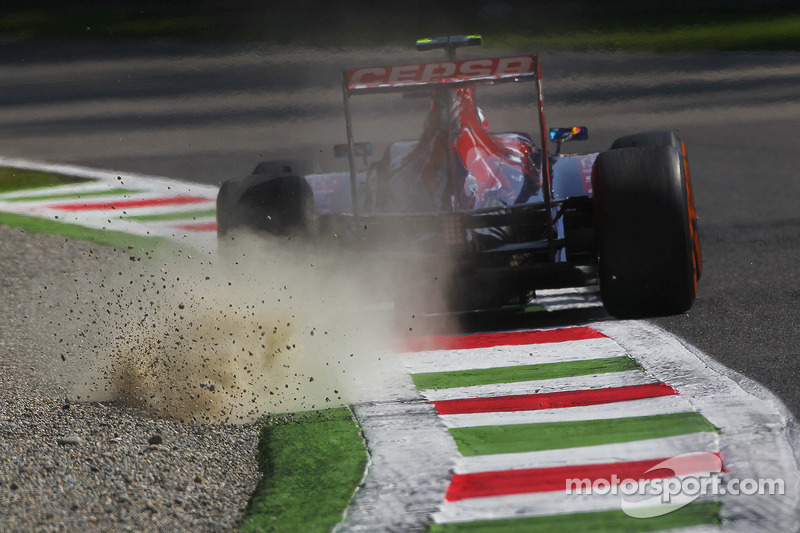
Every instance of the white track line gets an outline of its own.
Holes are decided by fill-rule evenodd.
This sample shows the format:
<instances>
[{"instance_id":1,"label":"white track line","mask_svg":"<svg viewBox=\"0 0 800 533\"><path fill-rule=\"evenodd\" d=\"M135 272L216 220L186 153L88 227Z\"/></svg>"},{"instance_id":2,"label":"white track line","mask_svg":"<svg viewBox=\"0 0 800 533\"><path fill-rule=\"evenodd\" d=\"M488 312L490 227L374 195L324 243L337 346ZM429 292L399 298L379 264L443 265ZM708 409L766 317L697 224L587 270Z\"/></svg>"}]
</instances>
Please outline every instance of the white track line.
<instances>
[{"instance_id":1,"label":"white track line","mask_svg":"<svg viewBox=\"0 0 800 533\"><path fill-rule=\"evenodd\" d=\"M387 531L424 531L442 499L449 483L452 461L457 454L453 440L435 415L432 405L418 398L398 402L376 402L355 406L354 411L368 443L370 459L362 488L358 489L346 513L345 521L334 529L337 533ZM414 391L409 387L406 392L413 397Z\"/></svg>"}]
</instances>

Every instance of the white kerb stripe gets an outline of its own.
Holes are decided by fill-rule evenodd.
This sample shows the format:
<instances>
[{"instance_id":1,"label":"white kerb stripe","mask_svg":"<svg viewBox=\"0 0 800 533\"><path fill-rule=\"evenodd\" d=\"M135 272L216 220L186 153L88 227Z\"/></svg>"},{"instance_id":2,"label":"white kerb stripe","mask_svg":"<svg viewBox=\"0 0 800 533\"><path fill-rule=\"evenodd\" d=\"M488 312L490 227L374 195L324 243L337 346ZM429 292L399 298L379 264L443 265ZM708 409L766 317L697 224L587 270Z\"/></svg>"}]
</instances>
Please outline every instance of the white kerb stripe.
<instances>
[{"instance_id":1,"label":"white kerb stripe","mask_svg":"<svg viewBox=\"0 0 800 533\"><path fill-rule=\"evenodd\" d=\"M606 338L566 341L567 342L510 346L499 346L488 348L465 349L449 351L440 350L401 354L401 359L404 366L411 373L466 370L499 367L563 362L568 361L604 358L626 355L625 351L611 339Z\"/></svg>"},{"instance_id":2,"label":"white kerb stripe","mask_svg":"<svg viewBox=\"0 0 800 533\"><path fill-rule=\"evenodd\" d=\"M623 494L566 494L566 486L564 491L557 491L468 499L455 502L446 502L441 505L439 511L433 515L434 523L444 523L469 522L478 520L516 518L609 510L620 510ZM687 531L698 532L720 532L719 528L714 526L686 530L681 529L682 533ZM717 496L700 496L696 501L715 500Z\"/></svg>"},{"instance_id":3,"label":"white kerb stripe","mask_svg":"<svg viewBox=\"0 0 800 533\"><path fill-rule=\"evenodd\" d=\"M459 474L539 468L545 468L592 464L623 462L674 457L685 453L706 452L718 452L720 444L719 435L715 432L699 432L690 434L654 439L650 439L628 442L530 452L461 457L456 460L454 472Z\"/></svg>"}]
</instances>

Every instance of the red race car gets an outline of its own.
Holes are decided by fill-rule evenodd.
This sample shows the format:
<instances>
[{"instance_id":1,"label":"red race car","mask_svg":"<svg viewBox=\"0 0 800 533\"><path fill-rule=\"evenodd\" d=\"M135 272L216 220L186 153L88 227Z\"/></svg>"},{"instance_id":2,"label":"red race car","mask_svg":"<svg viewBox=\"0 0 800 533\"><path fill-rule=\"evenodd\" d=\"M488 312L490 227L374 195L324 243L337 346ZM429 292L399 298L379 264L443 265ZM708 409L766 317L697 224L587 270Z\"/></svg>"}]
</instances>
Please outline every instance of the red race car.
<instances>
[{"instance_id":1,"label":"red race car","mask_svg":"<svg viewBox=\"0 0 800 533\"><path fill-rule=\"evenodd\" d=\"M693 305L702 268L697 224L685 145L670 131L643 132L617 139L607 152L562 155L562 143L588 138L586 126L546 129L538 55L455 60L456 48L480 44L480 36L459 36L417 41L418 50L443 49L447 57L439 62L347 69L342 74L347 143L334 147L337 154L348 158L350 172L317 173L304 161L269 161L259 164L252 175L224 182L218 195L219 244L223 245L241 228L275 236L290 236L321 244L327 242L367 253L390 254L394 263L420 266L430 279L445 276L450 309L475 309L530 302L537 290L599 285L603 304L611 314L624 318L684 313ZM389 143L381 158L369 164L372 145L354 141L350 99L360 95L386 93L427 98L430 102L420 138ZM491 132L477 100L478 90L499 84L527 84L535 91L538 139L521 132Z\"/></svg>"}]
</instances>

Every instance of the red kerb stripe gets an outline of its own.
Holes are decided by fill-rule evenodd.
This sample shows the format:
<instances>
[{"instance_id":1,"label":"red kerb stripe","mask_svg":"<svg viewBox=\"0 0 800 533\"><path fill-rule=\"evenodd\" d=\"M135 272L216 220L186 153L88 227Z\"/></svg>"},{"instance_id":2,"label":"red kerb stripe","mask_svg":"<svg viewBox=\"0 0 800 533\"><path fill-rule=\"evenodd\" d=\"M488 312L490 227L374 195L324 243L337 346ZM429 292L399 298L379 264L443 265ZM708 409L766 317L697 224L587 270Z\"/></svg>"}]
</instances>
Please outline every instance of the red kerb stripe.
<instances>
[{"instance_id":1,"label":"red kerb stripe","mask_svg":"<svg viewBox=\"0 0 800 533\"><path fill-rule=\"evenodd\" d=\"M535 410L593 405L657 397L678 394L675 389L664 383L647 384L599 389L579 390L537 394L444 400L432 402L441 415Z\"/></svg>"},{"instance_id":2,"label":"red kerb stripe","mask_svg":"<svg viewBox=\"0 0 800 533\"><path fill-rule=\"evenodd\" d=\"M467 335L461 336L436 336L412 338L403 340L400 349L404 352L416 352L430 350L446 350L484 348L498 346L503 346L554 343L569 341L604 338L604 335L588 327L574 327L550 330L537 330Z\"/></svg>"},{"instance_id":3,"label":"red kerb stripe","mask_svg":"<svg viewBox=\"0 0 800 533\"><path fill-rule=\"evenodd\" d=\"M117 209L158 206L181 205L208 202L213 202L213 200L208 198L195 196L176 196L174 197L136 200L111 200L104 202L72 204L56 204L47 206L47 208L70 211Z\"/></svg>"},{"instance_id":4,"label":"red kerb stripe","mask_svg":"<svg viewBox=\"0 0 800 533\"><path fill-rule=\"evenodd\" d=\"M207 223L200 223L188 224L176 225L175 228L188 231L196 231L200 232L207 231L217 231L217 222L209 222Z\"/></svg>"},{"instance_id":5,"label":"red kerb stripe","mask_svg":"<svg viewBox=\"0 0 800 533\"><path fill-rule=\"evenodd\" d=\"M626 462L580 465L561 467L541 468L461 474L454 474L445 497L446 501L456 501L472 498L556 491L565 491L567 487L567 480L587 480L591 483L597 480L606 480L611 484L615 479L618 484L626 480L643 480L664 478L695 473L718 471L722 462L718 453L697 453L671 458L665 458ZM669 461L665 467L647 471L665 461Z\"/></svg>"}]
</instances>

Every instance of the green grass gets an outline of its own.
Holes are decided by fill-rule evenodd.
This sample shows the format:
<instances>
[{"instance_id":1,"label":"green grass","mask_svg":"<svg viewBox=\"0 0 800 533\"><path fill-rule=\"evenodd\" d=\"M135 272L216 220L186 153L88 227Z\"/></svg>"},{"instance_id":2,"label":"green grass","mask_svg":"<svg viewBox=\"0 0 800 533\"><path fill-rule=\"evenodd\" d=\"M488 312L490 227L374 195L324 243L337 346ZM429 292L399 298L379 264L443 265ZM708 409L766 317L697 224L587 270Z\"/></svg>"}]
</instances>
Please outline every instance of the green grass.
<instances>
[{"instance_id":1,"label":"green grass","mask_svg":"<svg viewBox=\"0 0 800 533\"><path fill-rule=\"evenodd\" d=\"M94 181L90 179L64 175L34 170L29 170L7 167L0 167L0 193L21 190L55 186L60 185L83 183Z\"/></svg>"},{"instance_id":2,"label":"green grass","mask_svg":"<svg viewBox=\"0 0 800 533\"><path fill-rule=\"evenodd\" d=\"M320 411L312 411L269 417L261 430L258 461L263 476L246 510L246 516L240 525L240 532L298 531L309 532L327 532L340 521L364 472L367 459L365 444L359 428L349 408L339 408Z\"/></svg>"},{"instance_id":3,"label":"green grass","mask_svg":"<svg viewBox=\"0 0 800 533\"><path fill-rule=\"evenodd\" d=\"M234 3L177 1L169 2L120 0L109 4L78 0L68 3L50 1L34 4L12 0L0 19L0 36L24 40L62 38L99 39L161 39L203 42L265 42L334 47L345 46L371 47L397 44L411 47L417 38L452 34L483 34L486 46L519 49L603 49L646 50L662 52L736 50L800 50L800 7L780 2L747 2L743 0L669 3L644 3L633 0L614 2L596 2L589 0L565 0L554 4L514 0L496 2L467 0L461 3L409 0L376 4L362 1L319 3L298 6L292 3L247 1Z\"/></svg>"}]
</instances>

